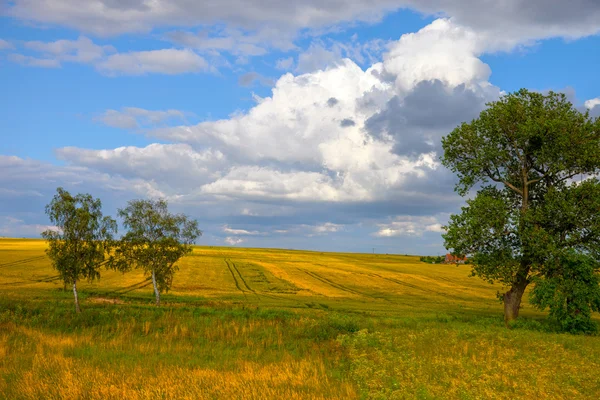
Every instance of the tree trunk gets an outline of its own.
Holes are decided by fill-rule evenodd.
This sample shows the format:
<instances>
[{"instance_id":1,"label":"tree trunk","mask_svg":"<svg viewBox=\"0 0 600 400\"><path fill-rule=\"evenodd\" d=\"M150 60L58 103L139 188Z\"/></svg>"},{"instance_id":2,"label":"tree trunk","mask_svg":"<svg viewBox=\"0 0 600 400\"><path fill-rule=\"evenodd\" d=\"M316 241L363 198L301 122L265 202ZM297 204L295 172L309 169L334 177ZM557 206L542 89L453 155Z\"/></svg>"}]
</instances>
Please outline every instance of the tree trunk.
<instances>
[{"instance_id":1,"label":"tree trunk","mask_svg":"<svg viewBox=\"0 0 600 400\"><path fill-rule=\"evenodd\" d=\"M506 326L509 327L509 323L514 320L518 318L521 301L526 288L529 282L526 278L518 278L513 284L509 291L506 292L503 297L504 307L504 317Z\"/></svg>"},{"instance_id":2,"label":"tree trunk","mask_svg":"<svg viewBox=\"0 0 600 400\"><path fill-rule=\"evenodd\" d=\"M81 313L80 305L79 305L77 289L76 284L76 279L73 283L73 290L75 302L76 313Z\"/></svg>"},{"instance_id":3,"label":"tree trunk","mask_svg":"<svg viewBox=\"0 0 600 400\"><path fill-rule=\"evenodd\" d=\"M157 286L156 278L155 274L155 270L153 268L152 273L152 279L153 285L156 301L156 305L159 306L160 306L160 293Z\"/></svg>"}]
</instances>

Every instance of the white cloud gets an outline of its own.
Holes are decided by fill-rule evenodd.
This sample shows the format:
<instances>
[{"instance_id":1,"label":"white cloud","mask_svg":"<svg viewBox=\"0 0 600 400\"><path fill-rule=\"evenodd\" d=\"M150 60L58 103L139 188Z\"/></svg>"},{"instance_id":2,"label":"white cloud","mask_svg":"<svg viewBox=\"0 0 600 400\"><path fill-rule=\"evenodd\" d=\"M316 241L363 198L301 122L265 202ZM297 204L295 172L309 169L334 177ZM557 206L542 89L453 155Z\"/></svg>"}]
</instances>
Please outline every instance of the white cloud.
<instances>
[{"instance_id":1,"label":"white cloud","mask_svg":"<svg viewBox=\"0 0 600 400\"><path fill-rule=\"evenodd\" d=\"M240 238L236 237L226 237L224 240L225 243L233 246L245 242L245 239Z\"/></svg>"},{"instance_id":2,"label":"white cloud","mask_svg":"<svg viewBox=\"0 0 600 400\"><path fill-rule=\"evenodd\" d=\"M95 44L88 38L84 36L80 36L77 40L59 40L52 42L30 41L25 43L24 47L30 50L40 53L47 58L52 58L61 61L84 63L91 63L103 58L106 54L111 53L116 51L114 47L109 45L100 46Z\"/></svg>"},{"instance_id":3,"label":"white cloud","mask_svg":"<svg viewBox=\"0 0 600 400\"><path fill-rule=\"evenodd\" d=\"M38 58L15 53L11 53L13 54L9 54L7 58L11 61L25 66L47 68L60 68L60 61L56 59L44 58Z\"/></svg>"},{"instance_id":4,"label":"white cloud","mask_svg":"<svg viewBox=\"0 0 600 400\"><path fill-rule=\"evenodd\" d=\"M308 0L300 2L271 1L267 10L263 0L223 0L215 3L191 2L184 0L158 0L154 1L136 0L121 1L109 0L55 0L42 2L34 0L17 0L9 3L5 10L6 15L29 21L66 26L100 35L114 35L130 32L148 32L155 28L205 26L218 22L225 25L224 33L218 31L215 38L201 38L201 45L211 48L221 48L235 46L228 43L227 37L243 31L243 36L258 36L261 42L276 41L281 37L289 38L300 30L307 29L317 32L325 30L330 27L353 21L377 21L387 13L405 7L415 9L429 15L448 15L458 23L486 35L497 49L542 38L555 37L575 38L599 33L600 6L597 2L588 0L575 0L568 2L557 0L509 0L497 1L465 0L354 0L345 2L341 8L339 0Z\"/></svg>"},{"instance_id":5,"label":"white cloud","mask_svg":"<svg viewBox=\"0 0 600 400\"><path fill-rule=\"evenodd\" d=\"M326 222L326 223L318 225L313 228L313 232L316 234L321 234L332 233L337 232L341 230L343 226L338 224L335 224L330 222Z\"/></svg>"},{"instance_id":6,"label":"white cloud","mask_svg":"<svg viewBox=\"0 0 600 400\"><path fill-rule=\"evenodd\" d=\"M592 109L600 105L600 97L591 99L585 101L584 106L589 109Z\"/></svg>"},{"instance_id":7,"label":"white cloud","mask_svg":"<svg viewBox=\"0 0 600 400\"><path fill-rule=\"evenodd\" d=\"M33 224L29 224L22 220L17 218L2 216L0 216L0 237L39 237L42 232L48 230L52 230L56 231L59 229L55 226L51 225Z\"/></svg>"},{"instance_id":8,"label":"white cloud","mask_svg":"<svg viewBox=\"0 0 600 400\"><path fill-rule=\"evenodd\" d=\"M9 55L9 60L23 65L52 68L60 67L63 62L83 63L93 65L101 72L108 75L142 75L154 73L173 75L177 74L202 72L212 70L207 61L190 49L178 49L172 48L144 51L135 51L123 53L118 53L114 47L109 45L97 45L85 36L81 36L76 40L58 40L53 42L31 41L24 43L24 49L40 54L36 56L17 53Z\"/></svg>"},{"instance_id":9,"label":"white cloud","mask_svg":"<svg viewBox=\"0 0 600 400\"><path fill-rule=\"evenodd\" d=\"M285 58L279 59L276 61L276 65L275 65L277 69L285 70L289 70L293 68L294 64L294 58L292 57L289 57Z\"/></svg>"},{"instance_id":10,"label":"white cloud","mask_svg":"<svg viewBox=\"0 0 600 400\"><path fill-rule=\"evenodd\" d=\"M272 79L261 75L256 72L252 71L241 75L238 79L238 84L247 87L252 86L256 83L265 86L271 86L275 83Z\"/></svg>"},{"instance_id":11,"label":"white cloud","mask_svg":"<svg viewBox=\"0 0 600 400\"><path fill-rule=\"evenodd\" d=\"M385 72L395 77L394 81L398 90L402 92L409 91L422 81L437 79L451 87L455 87L461 84L471 85L475 83L486 82L491 72L490 67L477 58L484 48L477 33L467 28L455 25L448 19L438 19L415 33L405 34L396 42L390 46L390 51L384 55L383 67Z\"/></svg>"},{"instance_id":12,"label":"white cloud","mask_svg":"<svg viewBox=\"0 0 600 400\"><path fill-rule=\"evenodd\" d=\"M14 49L14 45L6 40L0 39L0 50L7 50Z\"/></svg>"},{"instance_id":13,"label":"white cloud","mask_svg":"<svg viewBox=\"0 0 600 400\"><path fill-rule=\"evenodd\" d=\"M134 179L141 179L161 185L169 193L177 193L183 189L190 188L198 188L203 184L219 178L221 174L221 170L227 166L227 159L220 151L208 149L200 152L194 150L187 144L152 144L143 148L135 147L122 147L111 150L91 150L72 147L61 148L56 151L58 158L65 160L75 165L89 167L103 172Z\"/></svg>"},{"instance_id":14,"label":"white cloud","mask_svg":"<svg viewBox=\"0 0 600 400\"><path fill-rule=\"evenodd\" d=\"M380 237L409 236L421 236L426 232L434 232L439 233L443 232L442 226L435 217L402 216L398 216L391 222L383 224L378 224L379 230L373 234L373 236Z\"/></svg>"},{"instance_id":15,"label":"white cloud","mask_svg":"<svg viewBox=\"0 0 600 400\"><path fill-rule=\"evenodd\" d=\"M133 107L124 107L120 111L110 109L106 111L101 115L93 119L109 126L124 129L134 129L149 126L155 126L166 121L173 120L181 121L185 119L186 113L178 110L168 109L170 110L149 110Z\"/></svg>"},{"instance_id":16,"label":"white cloud","mask_svg":"<svg viewBox=\"0 0 600 400\"><path fill-rule=\"evenodd\" d=\"M97 64L97 68L102 72L111 75L143 75L151 73L169 74L170 75L188 73L195 73L209 70L209 66L205 59L188 49L172 49L167 49L122 53L114 54Z\"/></svg>"},{"instance_id":17,"label":"white cloud","mask_svg":"<svg viewBox=\"0 0 600 400\"><path fill-rule=\"evenodd\" d=\"M258 231L254 230L255 231L250 231L242 229L238 229L230 228L230 227L226 225L222 227L222 231L227 234L234 235L258 235L262 234Z\"/></svg>"}]
</instances>

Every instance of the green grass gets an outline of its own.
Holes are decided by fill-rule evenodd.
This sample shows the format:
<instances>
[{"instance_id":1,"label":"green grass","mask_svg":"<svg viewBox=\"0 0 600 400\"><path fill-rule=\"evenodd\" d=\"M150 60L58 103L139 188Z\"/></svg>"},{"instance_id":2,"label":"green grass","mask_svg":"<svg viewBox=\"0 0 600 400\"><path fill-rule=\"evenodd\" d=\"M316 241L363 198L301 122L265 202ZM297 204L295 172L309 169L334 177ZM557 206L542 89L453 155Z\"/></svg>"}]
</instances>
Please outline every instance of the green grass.
<instances>
[{"instance_id":1,"label":"green grass","mask_svg":"<svg viewBox=\"0 0 600 400\"><path fill-rule=\"evenodd\" d=\"M197 247L192 255L182 260L171 291L163 297L163 307L153 307L153 293L145 277L136 272L124 275L106 270L99 282L80 285L83 313L75 315L71 291L64 291L44 254L43 241L0 239L0 398L15 399L58 398L106 399L185 398L387 399L596 398L600 390L600 336L578 336L556 333L543 315L525 303L520 321L510 330L504 328L501 305L494 295L500 288L469 277L469 266L428 265L411 256L330 253L277 250Z\"/></svg>"}]
</instances>

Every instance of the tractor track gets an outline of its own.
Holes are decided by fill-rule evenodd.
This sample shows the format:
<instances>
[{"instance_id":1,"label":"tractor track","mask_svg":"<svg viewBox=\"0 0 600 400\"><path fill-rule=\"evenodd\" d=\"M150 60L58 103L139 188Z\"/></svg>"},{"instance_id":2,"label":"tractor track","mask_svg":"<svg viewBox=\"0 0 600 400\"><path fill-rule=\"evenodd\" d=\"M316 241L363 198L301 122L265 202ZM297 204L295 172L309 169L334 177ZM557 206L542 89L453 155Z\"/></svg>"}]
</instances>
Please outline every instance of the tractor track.
<instances>
[{"instance_id":1,"label":"tractor track","mask_svg":"<svg viewBox=\"0 0 600 400\"><path fill-rule=\"evenodd\" d=\"M237 278L236 277L232 267L227 259L225 259L225 262L233 279L235 283L236 288L242 293L246 301L247 301L246 291L242 289ZM235 270L238 272L239 275L239 271Z\"/></svg>"},{"instance_id":2,"label":"tractor track","mask_svg":"<svg viewBox=\"0 0 600 400\"><path fill-rule=\"evenodd\" d=\"M431 289L425 288L396 279L382 276L378 274L372 273L366 273L365 275L373 277L377 277L384 280L395 283L399 285L423 291L429 293L435 294L440 296L457 300L463 300L459 297L444 293L439 292Z\"/></svg>"},{"instance_id":3,"label":"tractor track","mask_svg":"<svg viewBox=\"0 0 600 400\"><path fill-rule=\"evenodd\" d=\"M56 276L49 277L41 279L32 279L23 281L9 282L4 283L0 284L0 286L4 286L21 285L37 283L50 283L55 281L60 280L60 275L56 275Z\"/></svg>"},{"instance_id":4,"label":"tractor track","mask_svg":"<svg viewBox=\"0 0 600 400\"><path fill-rule=\"evenodd\" d=\"M373 296L357 290L349 288L343 285L334 282L316 273L307 270L299 269L301 271L305 273L313 278L339 290L356 295L380 300L384 300L389 302L390 300L384 297Z\"/></svg>"},{"instance_id":5,"label":"tractor track","mask_svg":"<svg viewBox=\"0 0 600 400\"><path fill-rule=\"evenodd\" d=\"M26 264L30 262L37 261L46 258L46 256L35 256L37 257L33 257L25 259L10 262L6 263L0 264L0 268Z\"/></svg>"},{"instance_id":6,"label":"tractor track","mask_svg":"<svg viewBox=\"0 0 600 400\"><path fill-rule=\"evenodd\" d=\"M147 278L142 281L119 289L118 289L108 292L108 294L119 294L117 295L128 293L134 290L143 288L151 284L150 278Z\"/></svg>"}]
</instances>

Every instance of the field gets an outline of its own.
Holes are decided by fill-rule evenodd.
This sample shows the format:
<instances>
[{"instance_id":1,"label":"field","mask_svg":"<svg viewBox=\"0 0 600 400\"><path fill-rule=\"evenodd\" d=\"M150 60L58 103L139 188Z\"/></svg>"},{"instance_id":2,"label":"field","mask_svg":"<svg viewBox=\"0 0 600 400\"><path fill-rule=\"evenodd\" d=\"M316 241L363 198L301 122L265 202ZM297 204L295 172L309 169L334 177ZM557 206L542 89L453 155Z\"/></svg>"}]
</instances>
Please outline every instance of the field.
<instances>
[{"instance_id":1,"label":"field","mask_svg":"<svg viewBox=\"0 0 600 400\"><path fill-rule=\"evenodd\" d=\"M125 275L103 270L100 282L79 284L83 313L76 316L70 287L65 291L44 253L45 242L36 240L0 239L0 397L8 399L336 399L498 399L542 398L597 399L600 391L600 337L554 333L544 314L536 311L525 301L519 322L510 331L503 326L501 305L494 295L502 288L469 276L469 266L421 264L416 256L328 253L262 249L196 247L193 254L181 260L172 291L162 297L163 307L155 307L150 281L136 271Z\"/></svg>"}]
</instances>

